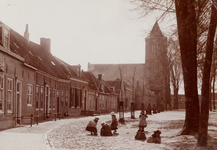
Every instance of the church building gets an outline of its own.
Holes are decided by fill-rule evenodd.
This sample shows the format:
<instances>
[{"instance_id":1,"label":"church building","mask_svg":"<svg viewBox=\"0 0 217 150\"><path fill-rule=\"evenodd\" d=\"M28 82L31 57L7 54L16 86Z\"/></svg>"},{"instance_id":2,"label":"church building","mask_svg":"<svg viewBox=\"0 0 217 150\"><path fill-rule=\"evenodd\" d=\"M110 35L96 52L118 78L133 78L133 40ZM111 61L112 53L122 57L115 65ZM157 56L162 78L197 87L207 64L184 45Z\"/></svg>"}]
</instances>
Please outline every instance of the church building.
<instances>
[{"instance_id":1,"label":"church building","mask_svg":"<svg viewBox=\"0 0 217 150\"><path fill-rule=\"evenodd\" d=\"M92 64L88 63L88 71L92 72L96 76L99 74L103 74L103 79L106 81L113 81L121 78L132 88L133 93L130 102L135 104L134 105L137 110L144 109L146 110L149 104L150 104L152 108L155 104L158 110L162 110L167 109L168 106L171 107L170 96L170 85L169 70L167 56L167 37L163 35L157 22L156 22L150 32L149 36L145 38L145 63L133 64ZM122 73L122 77L121 76Z\"/></svg>"}]
</instances>

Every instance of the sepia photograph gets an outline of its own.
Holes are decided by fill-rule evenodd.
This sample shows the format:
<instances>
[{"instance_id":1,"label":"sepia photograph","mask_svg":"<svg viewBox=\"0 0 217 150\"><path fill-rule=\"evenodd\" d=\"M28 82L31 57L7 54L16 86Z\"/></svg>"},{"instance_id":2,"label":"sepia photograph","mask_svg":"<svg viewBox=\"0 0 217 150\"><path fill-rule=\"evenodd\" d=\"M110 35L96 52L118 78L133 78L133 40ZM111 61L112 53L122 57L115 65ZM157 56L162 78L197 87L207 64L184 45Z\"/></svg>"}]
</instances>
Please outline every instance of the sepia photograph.
<instances>
[{"instance_id":1,"label":"sepia photograph","mask_svg":"<svg viewBox=\"0 0 217 150\"><path fill-rule=\"evenodd\" d=\"M216 33L217 23L217 0L0 0L0 150L217 150L217 86L216 82L217 66L217 37Z\"/></svg>"}]
</instances>

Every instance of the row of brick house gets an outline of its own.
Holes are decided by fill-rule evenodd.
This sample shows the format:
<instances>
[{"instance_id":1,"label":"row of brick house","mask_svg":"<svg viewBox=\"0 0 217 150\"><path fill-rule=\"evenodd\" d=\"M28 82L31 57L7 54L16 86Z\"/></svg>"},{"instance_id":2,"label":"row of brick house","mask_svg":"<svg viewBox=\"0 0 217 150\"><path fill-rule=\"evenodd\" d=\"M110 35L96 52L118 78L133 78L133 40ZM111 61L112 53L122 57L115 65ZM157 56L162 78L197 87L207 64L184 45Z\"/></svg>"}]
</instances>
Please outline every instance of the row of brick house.
<instances>
[{"instance_id":1,"label":"row of brick house","mask_svg":"<svg viewBox=\"0 0 217 150\"><path fill-rule=\"evenodd\" d=\"M21 124L29 122L29 119L23 119L31 116L40 118L38 120L53 119L55 115L65 116L69 114L71 116L77 116L83 114L89 114L107 112L118 111L118 102L121 101L120 94L121 90L108 82L104 81L101 75L97 78L90 72L81 71L81 65L72 66L52 55L50 49L50 39L44 38L40 38L40 45L29 41L28 25L26 26L26 30L23 37L0 21L0 129L3 129L13 127L16 123ZM132 98L127 98L130 99L127 103L132 102Z\"/></svg>"}]
</instances>

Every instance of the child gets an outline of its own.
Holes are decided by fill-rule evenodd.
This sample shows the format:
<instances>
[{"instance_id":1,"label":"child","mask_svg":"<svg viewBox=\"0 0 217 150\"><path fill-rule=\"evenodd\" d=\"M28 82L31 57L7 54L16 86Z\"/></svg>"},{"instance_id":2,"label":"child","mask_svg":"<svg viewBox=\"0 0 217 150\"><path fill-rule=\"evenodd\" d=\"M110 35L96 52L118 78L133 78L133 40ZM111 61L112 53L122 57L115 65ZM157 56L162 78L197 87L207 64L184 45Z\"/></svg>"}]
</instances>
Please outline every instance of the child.
<instances>
[{"instance_id":1,"label":"child","mask_svg":"<svg viewBox=\"0 0 217 150\"><path fill-rule=\"evenodd\" d=\"M111 126L111 130L114 130L113 134L117 132L116 131L118 128L117 129L118 123L116 116L114 112L111 112L112 119Z\"/></svg>"},{"instance_id":2,"label":"child","mask_svg":"<svg viewBox=\"0 0 217 150\"><path fill-rule=\"evenodd\" d=\"M99 135L97 134L97 130L96 126L99 119L99 118L96 117L95 119L90 121L87 126L86 129L86 130L91 132L91 136L93 133L95 135Z\"/></svg>"},{"instance_id":3,"label":"child","mask_svg":"<svg viewBox=\"0 0 217 150\"><path fill-rule=\"evenodd\" d=\"M112 134L110 126L104 122L102 122L101 125L102 127L101 128L100 135L103 136L112 136Z\"/></svg>"},{"instance_id":4,"label":"child","mask_svg":"<svg viewBox=\"0 0 217 150\"><path fill-rule=\"evenodd\" d=\"M161 143L161 136L160 138L161 131L159 130L155 131L154 130L154 135L153 133L151 138L150 136L147 141L147 143L159 143L157 144Z\"/></svg>"},{"instance_id":5,"label":"child","mask_svg":"<svg viewBox=\"0 0 217 150\"><path fill-rule=\"evenodd\" d=\"M145 111L141 111L139 118L139 130L144 131L144 129L147 125L146 118L148 118L148 116L147 116Z\"/></svg>"}]
</instances>

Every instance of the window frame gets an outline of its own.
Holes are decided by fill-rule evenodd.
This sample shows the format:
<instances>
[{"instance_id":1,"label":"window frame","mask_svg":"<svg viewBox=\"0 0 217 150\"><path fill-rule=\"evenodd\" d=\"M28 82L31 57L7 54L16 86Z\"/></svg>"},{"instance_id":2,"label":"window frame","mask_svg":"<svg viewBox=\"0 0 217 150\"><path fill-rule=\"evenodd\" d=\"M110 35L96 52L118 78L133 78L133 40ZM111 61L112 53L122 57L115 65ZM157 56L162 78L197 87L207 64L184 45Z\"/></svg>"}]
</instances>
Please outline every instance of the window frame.
<instances>
[{"instance_id":1,"label":"window frame","mask_svg":"<svg viewBox=\"0 0 217 150\"><path fill-rule=\"evenodd\" d=\"M7 113L13 113L13 79L12 78L8 78L7 81L7 101L6 105L7 103L6 110L7 108ZM9 101L11 104L11 108L9 111ZM9 99L9 93L10 91L10 95L11 99ZM9 83L10 81L11 83L12 84ZM10 88L12 89L9 89Z\"/></svg>"},{"instance_id":2,"label":"window frame","mask_svg":"<svg viewBox=\"0 0 217 150\"><path fill-rule=\"evenodd\" d=\"M0 109L0 113L4 113L4 86L5 88L4 83L4 76L1 76L0 79L0 100L2 104L2 109Z\"/></svg>"},{"instance_id":3,"label":"window frame","mask_svg":"<svg viewBox=\"0 0 217 150\"><path fill-rule=\"evenodd\" d=\"M53 104L52 109L55 110L55 103L56 105L55 101L56 103L55 99L56 101L56 96L55 89L52 90L53 96L53 101L52 106Z\"/></svg>"},{"instance_id":4,"label":"window frame","mask_svg":"<svg viewBox=\"0 0 217 150\"><path fill-rule=\"evenodd\" d=\"M27 106L29 106L32 107L33 106L33 84L31 84L29 83L27 84ZM31 91L29 91L29 87L30 87ZM29 93L30 92L30 93Z\"/></svg>"},{"instance_id":5,"label":"window frame","mask_svg":"<svg viewBox=\"0 0 217 150\"><path fill-rule=\"evenodd\" d=\"M39 91L40 87L39 85L36 85L35 94L35 106L36 110L39 110L40 106L39 108L40 104L40 89ZM37 98L38 96L38 100ZM38 103L37 104L37 102L38 102Z\"/></svg>"},{"instance_id":6,"label":"window frame","mask_svg":"<svg viewBox=\"0 0 217 150\"><path fill-rule=\"evenodd\" d=\"M44 110L44 86L41 86L40 91L40 110Z\"/></svg>"}]
</instances>

